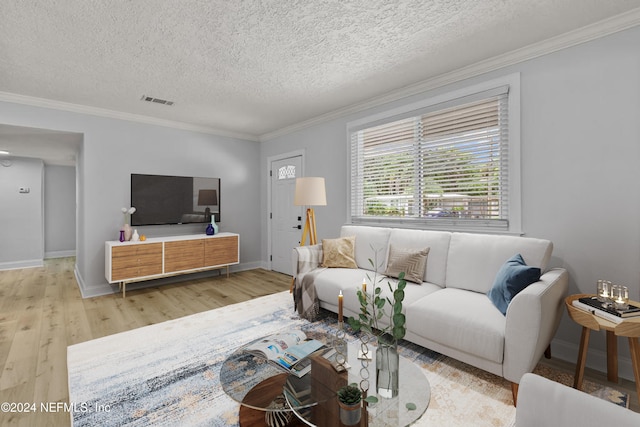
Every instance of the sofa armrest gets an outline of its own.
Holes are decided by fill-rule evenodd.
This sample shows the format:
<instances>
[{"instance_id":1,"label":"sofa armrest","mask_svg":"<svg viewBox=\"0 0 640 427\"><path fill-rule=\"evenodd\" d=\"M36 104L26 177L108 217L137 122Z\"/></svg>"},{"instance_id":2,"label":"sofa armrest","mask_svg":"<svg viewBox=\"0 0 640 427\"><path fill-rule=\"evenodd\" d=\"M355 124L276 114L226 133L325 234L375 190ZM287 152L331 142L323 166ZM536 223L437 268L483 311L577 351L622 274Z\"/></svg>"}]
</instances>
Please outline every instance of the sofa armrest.
<instances>
[{"instance_id":1,"label":"sofa armrest","mask_svg":"<svg viewBox=\"0 0 640 427\"><path fill-rule=\"evenodd\" d=\"M604 426L608 425L617 426L640 426L640 414L606 401L534 374L524 374L520 383L516 413L515 427L562 426Z\"/></svg>"},{"instance_id":2,"label":"sofa armrest","mask_svg":"<svg viewBox=\"0 0 640 427\"><path fill-rule=\"evenodd\" d=\"M507 310L506 317L503 374L504 378L514 383L519 383L523 373L532 372L557 330L564 308L563 301L568 289L568 275L565 269L557 268L548 271L542 275L539 281L531 284L513 298Z\"/></svg>"},{"instance_id":3,"label":"sofa armrest","mask_svg":"<svg viewBox=\"0 0 640 427\"><path fill-rule=\"evenodd\" d=\"M315 244L317 245L294 247L292 254L292 265L293 277L296 278L300 275L308 272L320 266L323 259L322 244Z\"/></svg>"}]
</instances>

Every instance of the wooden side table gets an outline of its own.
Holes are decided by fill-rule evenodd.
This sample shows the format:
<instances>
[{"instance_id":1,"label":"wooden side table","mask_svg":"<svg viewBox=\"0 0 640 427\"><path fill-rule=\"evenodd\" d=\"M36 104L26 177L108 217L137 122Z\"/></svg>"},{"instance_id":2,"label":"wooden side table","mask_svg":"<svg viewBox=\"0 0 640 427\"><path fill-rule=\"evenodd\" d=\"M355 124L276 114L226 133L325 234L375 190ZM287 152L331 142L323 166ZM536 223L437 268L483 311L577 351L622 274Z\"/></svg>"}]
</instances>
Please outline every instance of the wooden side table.
<instances>
[{"instance_id":1,"label":"wooden side table","mask_svg":"<svg viewBox=\"0 0 640 427\"><path fill-rule=\"evenodd\" d=\"M617 336L628 338L638 398L640 403L640 346L638 338L640 334L640 317L626 319L617 324L583 310L577 308L572 305L573 301L580 298L595 296L588 294L577 294L566 297L565 303L569 316L577 323L582 326L582 331L579 352L574 381L574 388L581 389L584 377L584 371L590 334L591 329L597 331L602 330L606 331L607 355L607 377L609 381L618 382ZM635 305L640 305L637 301L629 301Z\"/></svg>"}]
</instances>

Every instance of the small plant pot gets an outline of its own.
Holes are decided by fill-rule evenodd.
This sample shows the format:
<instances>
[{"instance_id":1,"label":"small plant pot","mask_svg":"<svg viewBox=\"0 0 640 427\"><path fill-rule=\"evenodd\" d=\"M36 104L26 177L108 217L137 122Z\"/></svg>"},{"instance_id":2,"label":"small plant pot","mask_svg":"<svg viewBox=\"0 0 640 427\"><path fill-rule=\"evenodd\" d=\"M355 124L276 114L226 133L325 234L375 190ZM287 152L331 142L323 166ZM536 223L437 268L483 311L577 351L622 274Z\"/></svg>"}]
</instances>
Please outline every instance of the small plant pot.
<instances>
[{"instance_id":1,"label":"small plant pot","mask_svg":"<svg viewBox=\"0 0 640 427\"><path fill-rule=\"evenodd\" d=\"M359 423L361 418L362 406L361 402L353 405L347 405L339 401L338 400L339 408L340 420L343 424L348 426L355 425Z\"/></svg>"}]
</instances>

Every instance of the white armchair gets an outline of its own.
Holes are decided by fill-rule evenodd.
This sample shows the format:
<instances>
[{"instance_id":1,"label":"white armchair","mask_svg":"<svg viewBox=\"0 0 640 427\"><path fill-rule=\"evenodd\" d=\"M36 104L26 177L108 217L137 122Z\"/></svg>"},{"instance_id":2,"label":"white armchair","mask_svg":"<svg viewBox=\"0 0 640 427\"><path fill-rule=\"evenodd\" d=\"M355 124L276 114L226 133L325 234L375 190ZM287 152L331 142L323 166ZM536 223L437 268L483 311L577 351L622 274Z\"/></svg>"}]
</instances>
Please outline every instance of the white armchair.
<instances>
[{"instance_id":1,"label":"white armchair","mask_svg":"<svg viewBox=\"0 0 640 427\"><path fill-rule=\"evenodd\" d=\"M614 426L619 427L640 427L640 414L580 391L528 372L521 378L516 413L516 427L552 427L556 426L561 427L571 426L592 427Z\"/></svg>"}]
</instances>

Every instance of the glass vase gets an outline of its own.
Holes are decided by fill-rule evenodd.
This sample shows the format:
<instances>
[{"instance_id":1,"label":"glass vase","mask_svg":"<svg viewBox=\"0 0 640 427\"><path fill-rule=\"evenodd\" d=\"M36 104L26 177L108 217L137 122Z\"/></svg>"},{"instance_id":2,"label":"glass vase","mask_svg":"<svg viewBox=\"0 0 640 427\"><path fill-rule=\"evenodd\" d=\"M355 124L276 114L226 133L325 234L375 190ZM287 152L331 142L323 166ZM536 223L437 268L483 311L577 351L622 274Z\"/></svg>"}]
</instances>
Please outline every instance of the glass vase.
<instances>
[{"instance_id":1,"label":"glass vase","mask_svg":"<svg viewBox=\"0 0 640 427\"><path fill-rule=\"evenodd\" d=\"M379 396L385 398L392 398L398 396L399 386L399 356L397 346L397 341L391 336L386 334L378 338L378 346L376 350L376 391Z\"/></svg>"}]
</instances>

